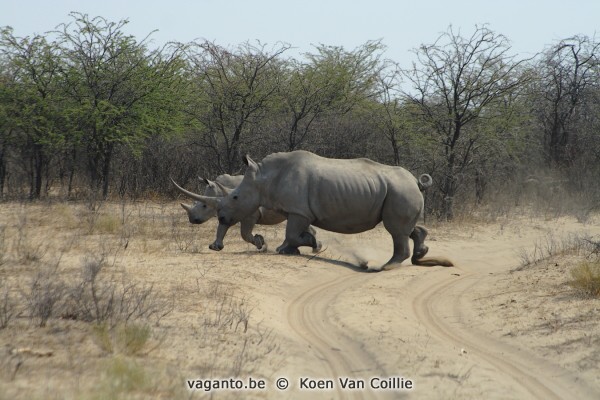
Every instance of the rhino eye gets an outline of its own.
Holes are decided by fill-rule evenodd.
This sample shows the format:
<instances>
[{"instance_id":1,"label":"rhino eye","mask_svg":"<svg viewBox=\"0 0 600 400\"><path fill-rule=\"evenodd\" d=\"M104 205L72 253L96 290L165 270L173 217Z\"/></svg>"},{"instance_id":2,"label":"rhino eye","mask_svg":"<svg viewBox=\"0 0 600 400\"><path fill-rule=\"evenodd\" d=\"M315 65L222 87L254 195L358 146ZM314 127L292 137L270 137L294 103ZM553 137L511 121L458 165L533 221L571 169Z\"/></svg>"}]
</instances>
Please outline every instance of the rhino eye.
<instances>
[{"instance_id":1,"label":"rhino eye","mask_svg":"<svg viewBox=\"0 0 600 400\"><path fill-rule=\"evenodd\" d=\"M206 208L208 206L205 204L204 203L203 208Z\"/></svg>"},{"instance_id":2,"label":"rhino eye","mask_svg":"<svg viewBox=\"0 0 600 400\"><path fill-rule=\"evenodd\" d=\"M235 194L233 197L234 200L237 200L238 198L237 194L236 196Z\"/></svg>"}]
</instances>

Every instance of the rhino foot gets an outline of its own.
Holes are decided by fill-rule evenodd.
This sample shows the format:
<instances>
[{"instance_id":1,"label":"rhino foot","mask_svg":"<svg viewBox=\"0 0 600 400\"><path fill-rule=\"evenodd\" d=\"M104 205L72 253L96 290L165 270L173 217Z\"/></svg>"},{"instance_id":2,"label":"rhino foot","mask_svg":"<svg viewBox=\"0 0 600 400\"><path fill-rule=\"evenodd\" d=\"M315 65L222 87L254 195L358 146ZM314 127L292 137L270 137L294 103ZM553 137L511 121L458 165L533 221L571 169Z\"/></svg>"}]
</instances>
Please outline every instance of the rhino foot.
<instances>
[{"instance_id":1,"label":"rhino foot","mask_svg":"<svg viewBox=\"0 0 600 400\"><path fill-rule=\"evenodd\" d=\"M314 248L313 246L312 252L315 253L319 253L321 251L322 247L322 243L319 241L317 241L317 244Z\"/></svg>"},{"instance_id":2,"label":"rhino foot","mask_svg":"<svg viewBox=\"0 0 600 400\"><path fill-rule=\"evenodd\" d=\"M265 241L262 235L258 235L258 234L254 236L254 244L257 248L257 249L261 251L266 251L266 246Z\"/></svg>"},{"instance_id":3,"label":"rhino foot","mask_svg":"<svg viewBox=\"0 0 600 400\"><path fill-rule=\"evenodd\" d=\"M221 251L224 247L225 246L221 244L217 244L216 242L209 245L209 249L216 251Z\"/></svg>"},{"instance_id":4,"label":"rhino foot","mask_svg":"<svg viewBox=\"0 0 600 400\"><path fill-rule=\"evenodd\" d=\"M413 255L411 258L411 262L416 265L416 261L422 258L427 254L429 249L428 248L427 246L423 245L421 248L415 251L413 251Z\"/></svg>"},{"instance_id":5,"label":"rhino foot","mask_svg":"<svg viewBox=\"0 0 600 400\"><path fill-rule=\"evenodd\" d=\"M287 245L284 247L279 249L279 254L300 255L300 251L296 247L292 247L288 245Z\"/></svg>"}]
</instances>

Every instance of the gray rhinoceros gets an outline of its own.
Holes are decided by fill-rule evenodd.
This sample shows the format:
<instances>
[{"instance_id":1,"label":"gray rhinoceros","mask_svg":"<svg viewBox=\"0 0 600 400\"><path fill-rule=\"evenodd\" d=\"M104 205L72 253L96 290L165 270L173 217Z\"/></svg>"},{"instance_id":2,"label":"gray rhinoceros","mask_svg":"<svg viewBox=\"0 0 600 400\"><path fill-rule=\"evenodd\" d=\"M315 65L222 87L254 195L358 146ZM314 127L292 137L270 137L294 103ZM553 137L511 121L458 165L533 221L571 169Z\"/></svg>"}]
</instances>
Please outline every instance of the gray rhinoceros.
<instances>
[{"instance_id":1,"label":"gray rhinoceros","mask_svg":"<svg viewBox=\"0 0 600 400\"><path fill-rule=\"evenodd\" d=\"M223 191L222 187L232 189L239 185L243 179L243 175L234 175L224 174L217 177L214 182L204 178L198 177L199 181L206 184L204 191L204 196L217 197L222 197L228 194ZM201 224L211 219L216 216L216 209L201 201L195 201L192 206L182 203L180 203L182 207L187 212L190 224ZM194 194L182 188L174 182L173 182L175 186L180 192L193 198Z\"/></svg>"},{"instance_id":2,"label":"gray rhinoceros","mask_svg":"<svg viewBox=\"0 0 600 400\"><path fill-rule=\"evenodd\" d=\"M218 176L214 182L204 178L200 178L206 185L204 193L204 197L180 187L173 179L172 182L179 191L196 201L192 206L181 203L182 208L187 212L190 223L195 224L201 224L216 216L216 203L213 201L217 198L225 196L232 190L242 182L244 175L234 175L224 174ZM243 239L247 242L255 245L261 251L266 251L267 246L263 236L258 234L254 235L253 231L255 224L266 225L273 225L278 224L286 220L285 215L262 207L260 207L249 215L240 220L240 232ZM227 230L225 229L222 233L217 235L215 242L209 245L210 249L218 251L224 249L223 239ZM320 243L316 242L319 244L312 249L316 252L320 249ZM310 227L309 232L314 235L315 233L314 229ZM223 230L224 227L219 226L218 230ZM281 247L286 245L285 241L277 250ZM206 199L207 195L210 199Z\"/></svg>"},{"instance_id":3,"label":"gray rhinoceros","mask_svg":"<svg viewBox=\"0 0 600 400\"><path fill-rule=\"evenodd\" d=\"M316 239L308 230L310 224L329 231L348 234L363 232L373 228L382 221L385 228L393 238L393 257L382 267L370 269L377 270L399 264L410 256L409 237L414 241L414 250L411 260L414 265L436 265L453 266L446 258L424 258L429 248L423 244L428 231L423 227L416 225L424 206L422 191L433 184L430 175L423 174L418 179L402 167L388 166L364 158L343 160L325 158L306 151L294 151L286 153L273 153L257 163L247 156L243 157L247 167L240 185L226 196L216 201L219 221L217 236L225 234L228 227L252 214L262 206L287 216L287 225L284 245L279 249L279 253L298 254L298 246L316 246Z\"/></svg>"}]
</instances>

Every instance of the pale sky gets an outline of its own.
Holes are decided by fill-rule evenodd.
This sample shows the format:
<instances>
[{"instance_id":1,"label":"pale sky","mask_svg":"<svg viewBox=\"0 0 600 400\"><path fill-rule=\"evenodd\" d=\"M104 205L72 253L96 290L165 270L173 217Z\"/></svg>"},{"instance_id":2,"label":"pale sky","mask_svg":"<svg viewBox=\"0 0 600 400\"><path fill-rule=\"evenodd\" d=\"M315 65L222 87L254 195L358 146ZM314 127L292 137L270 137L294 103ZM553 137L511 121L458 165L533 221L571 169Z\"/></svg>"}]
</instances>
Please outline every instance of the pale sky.
<instances>
[{"instance_id":1,"label":"pale sky","mask_svg":"<svg viewBox=\"0 0 600 400\"><path fill-rule=\"evenodd\" d=\"M504 0L500 1L468 0L354 0L194 0L99 0L87 1L65 0L0 0L0 26L13 26L15 36L29 36L54 29L58 24L71 21L67 13L77 11L93 16L102 16L113 22L128 18L130 22L123 31L141 39L154 30L159 30L151 36L156 45L171 41L188 42L198 38L211 40L222 46L234 46L247 41L259 40L270 47L284 41L296 49L288 55L294 55L313 50L312 44L336 45L351 50L370 40L380 39L387 48L383 56L408 67L414 58L410 50L422 44L430 44L451 25L465 36L472 34L476 24L487 24L494 32L505 35L511 42L513 52L525 57L539 52L557 40L578 34L593 36L600 30L600 0Z\"/></svg>"}]
</instances>

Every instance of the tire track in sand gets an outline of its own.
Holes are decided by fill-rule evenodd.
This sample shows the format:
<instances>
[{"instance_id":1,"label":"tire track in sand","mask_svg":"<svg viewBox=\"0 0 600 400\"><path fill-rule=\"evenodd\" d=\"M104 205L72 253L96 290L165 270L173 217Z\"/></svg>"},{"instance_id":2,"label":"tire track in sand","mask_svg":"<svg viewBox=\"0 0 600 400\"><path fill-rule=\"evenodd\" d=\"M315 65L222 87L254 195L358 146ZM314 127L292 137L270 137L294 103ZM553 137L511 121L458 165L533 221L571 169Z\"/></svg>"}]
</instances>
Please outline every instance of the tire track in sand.
<instances>
[{"instance_id":1,"label":"tire track in sand","mask_svg":"<svg viewBox=\"0 0 600 400\"><path fill-rule=\"evenodd\" d=\"M326 375L319 377L334 379L338 396L343 398L356 399L380 399L390 395L389 393L376 392L368 388L354 391L350 390L342 391L337 384L338 378L351 377L368 380L372 376L386 376L385 372L372 355L365 350L360 342L355 341L334 322L330 321L328 311L341 293L358 284L363 284L370 279L370 275L340 268L341 275L322 283L310 287L295 297L290 303L287 310L287 319L294 332L305 341L314 352L321 362Z\"/></svg>"},{"instance_id":2,"label":"tire track in sand","mask_svg":"<svg viewBox=\"0 0 600 400\"><path fill-rule=\"evenodd\" d=\"M413 311L420 322L433 334L443 341L458 348L468 349L469 356L481 360L512 380L513 384L521 387L531 394L533 398L544 399L557 399L576 398L580 399L595 398L593 390L579 382L575 374L536 356L526 350L520 349L492 337L485 332L479 331L465 322L463 307L472 307L465 298L487 275L462 270L459 277L452 276L441 270L434 271L425 278L430 281L427 287L413 298ZM452 316L452 323L446 322Z\"/></svg>"}]
</instances>

